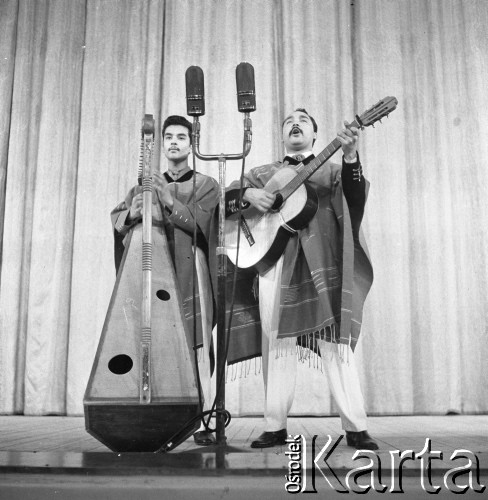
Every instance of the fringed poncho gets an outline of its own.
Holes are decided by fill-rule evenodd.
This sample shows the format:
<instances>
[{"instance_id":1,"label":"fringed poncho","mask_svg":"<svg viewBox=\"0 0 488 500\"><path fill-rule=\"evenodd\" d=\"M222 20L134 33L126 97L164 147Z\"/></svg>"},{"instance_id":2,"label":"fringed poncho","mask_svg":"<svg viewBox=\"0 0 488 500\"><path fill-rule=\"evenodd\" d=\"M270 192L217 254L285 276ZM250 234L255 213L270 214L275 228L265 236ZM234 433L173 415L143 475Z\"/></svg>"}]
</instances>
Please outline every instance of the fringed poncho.
<instances>
[{"instance_id":1,"label":"fringed poncho","mask_svg":"<svg viewBox=\"0 0 488 500\"><path fill-rule=\"evenodd\" d=\"M316 190L319 200L318 211L307 226L291 237L285 249L281 291L280 318L278 338L297 337L297 345L317 351L315 340L320 338L343 345L348 345L354 350L360 334L363 305L373 280L373 274L364 239L360 227L369 183L360 175L360 181L352 172L361 172L360 163L339 165L327 162L317 170L307 182ZM261 330L256 289L256 271L239 269L234 305L228 357L228 365L261 355ZM244 187L262 188L279 168L283 166L282 161L251 169L245 177ZM227 315L230 307L233 267L229 261L227 280ZM228 187L233 191L240 186L237 182Z\"/></svg>"}]
</instances>

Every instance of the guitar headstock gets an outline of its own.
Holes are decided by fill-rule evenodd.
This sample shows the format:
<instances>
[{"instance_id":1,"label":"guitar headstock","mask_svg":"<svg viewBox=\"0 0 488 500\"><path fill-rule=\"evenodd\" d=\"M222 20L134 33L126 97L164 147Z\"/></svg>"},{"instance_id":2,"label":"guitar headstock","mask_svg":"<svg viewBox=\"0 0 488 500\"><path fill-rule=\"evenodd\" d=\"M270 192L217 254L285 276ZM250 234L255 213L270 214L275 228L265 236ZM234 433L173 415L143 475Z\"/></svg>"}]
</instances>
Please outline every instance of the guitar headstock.
<instances>
[{"instance_id":1,"label":"guitar headstock","mask_svg":"<svg viewBox=\"0 0 488 500\"><path fill-rule=\"evenodd\" d=\"M361 128L369 126L380 120L384 117L389 115L392 111L396 109L398 101L395 97L389 96L384 98L379 101L360 116L356 116L356 119Z\"/></svg>"}]
</instances>

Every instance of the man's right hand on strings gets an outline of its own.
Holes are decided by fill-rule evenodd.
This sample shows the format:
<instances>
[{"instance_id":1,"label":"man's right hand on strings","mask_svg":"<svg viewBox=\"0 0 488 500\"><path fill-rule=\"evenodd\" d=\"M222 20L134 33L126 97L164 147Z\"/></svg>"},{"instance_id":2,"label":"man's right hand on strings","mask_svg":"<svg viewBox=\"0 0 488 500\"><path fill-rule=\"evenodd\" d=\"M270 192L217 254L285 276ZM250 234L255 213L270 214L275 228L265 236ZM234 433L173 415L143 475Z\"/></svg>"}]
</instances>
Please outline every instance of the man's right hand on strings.
<instances>
[{"instance_id":1,"label":"man's right hand on strings","mask_svg":"<svg viewBox=\"0 0 488 500\"><path fill-rule=\"evenodd\" d=\"M130 208L129 217L130 221L134 221L139 218L142 217L143 197L142 191L132 198L132 200Z\"/></svg>"},{"instance_id":2,"label":"man's right hand on strings","mask_svg":"<svg viewBox=\"0 0 488 500\"><path fill-rule=\"evenodd\" d=\"M254 207L261 212L265 213L271 208L275 201L276 196L270 193L263 189L253 188L247 188L243 196L243 200L250 203Z\"/></svg>"}]
</instances>

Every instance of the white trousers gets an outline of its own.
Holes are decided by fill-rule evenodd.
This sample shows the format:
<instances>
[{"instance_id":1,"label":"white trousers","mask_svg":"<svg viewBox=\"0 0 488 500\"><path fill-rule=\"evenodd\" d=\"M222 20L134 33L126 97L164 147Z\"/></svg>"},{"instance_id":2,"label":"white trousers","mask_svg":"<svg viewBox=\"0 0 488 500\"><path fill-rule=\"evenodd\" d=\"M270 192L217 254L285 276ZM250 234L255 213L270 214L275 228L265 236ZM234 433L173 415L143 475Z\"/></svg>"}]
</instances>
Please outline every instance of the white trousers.
<instances>
[{"instance_id":1,"label":"white trousers","mask_svg":"<svg viewBox=\"0 0 488 500\"><path fill-rule=\"evenodd\" d=\"M214 397L214 393L211 382L209 353L212 335L212 293L209 275L209 271L204 253L200 248L197 248L196 257L196 268L200 300L202 326L203 344L203 348L199 349L198 358L198 364L200 380L204 400L203 411L210 410ZM204 430L205 428L202 422L199 430Z\"/></svg>"},{"instance_id":2,"label":"white trousers","mask_svg":"<svg viewBox=\"0 0 488 500\"><path fill-rule=\"evenodd\" d=\"M277 339L278 331L283 255L276 264L265 274L259 276L259 302L262 331L263 372L265 392L265 406L264 411L265 431L277 431L286 428L287 416L293 402L295 389L298 359L295 353L296 338ZM366 416L359 378L352 350L348 347L350 353L346 353L342 362L339 356L338 345L320 340L318 342L325 374L328 380L330 389L339 410L343 429L347 431L359 431L366 430Z\"/></svg>"}]
</instances>

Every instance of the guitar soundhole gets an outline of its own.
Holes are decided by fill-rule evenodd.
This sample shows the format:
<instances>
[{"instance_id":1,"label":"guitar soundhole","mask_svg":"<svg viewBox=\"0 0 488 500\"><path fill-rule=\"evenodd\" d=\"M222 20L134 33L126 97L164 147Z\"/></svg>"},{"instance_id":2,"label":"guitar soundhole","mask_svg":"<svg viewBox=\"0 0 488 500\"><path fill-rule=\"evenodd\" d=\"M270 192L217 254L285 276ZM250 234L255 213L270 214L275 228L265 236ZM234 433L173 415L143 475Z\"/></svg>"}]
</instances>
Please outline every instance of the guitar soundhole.
<instances>
[{"instance_id":1,"label":"guitar soundhole","mask_svg":"<svg viewBox=\"0 0 488 500\"><path fill-rule=\"evenodd\" d=\"M156 296L161 300L164 301L168 301L170 298L170 294L165 290L159 290L156 292Z\"/></svg>"},{"instance_id":2,"label":"guitar soundhole","mask_svg":"<svg viewBox=\"0 0 488 500\"><path fill-rule=\"evenodd\" d=\"M133 366L133 362L130 356L123 354L114 356L109 362L108 365L109 370L113 373L117 375L122 375L127 373L131 370Z\"/></svg>"},{"instance_id":3,"label":"guitar soundhole","mask_svg":"<svg viewBox=\"0 0 488 500\"><path fill-rule=\"evenodd\" d=\"M281 193L277 193L275 200L271 208L272 211L278 211L281 207L283 203L283 197Z\"/></svg>"}]
</instances>

